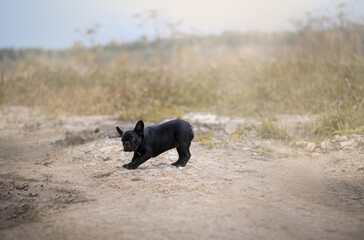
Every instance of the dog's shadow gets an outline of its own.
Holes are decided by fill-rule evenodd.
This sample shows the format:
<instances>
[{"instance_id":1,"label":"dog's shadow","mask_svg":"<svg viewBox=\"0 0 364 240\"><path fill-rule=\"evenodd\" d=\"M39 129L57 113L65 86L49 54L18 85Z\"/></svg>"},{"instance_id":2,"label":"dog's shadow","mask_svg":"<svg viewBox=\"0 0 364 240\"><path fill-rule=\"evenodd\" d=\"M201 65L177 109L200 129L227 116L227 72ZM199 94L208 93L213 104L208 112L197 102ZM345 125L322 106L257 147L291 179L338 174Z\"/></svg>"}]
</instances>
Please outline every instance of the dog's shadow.
<instances>
[{"instance_id":1,"label":"dog's shadow","mask_svg":"<svg viewBox=\"0 0 364 240\"><path fill-rule=\"evenodd\" d=\"M134 170L129 170L121 166L117 167L119 171L120 170L131 171L139 170L143 171L156 170L166 170L171 171L176 170L189 169L193 166L189 165L184 166L186 167L178 167L174 166L170 163L150 163L150 164L142 166L140 166L136 169Z\"/></svg>"}]
</instances>

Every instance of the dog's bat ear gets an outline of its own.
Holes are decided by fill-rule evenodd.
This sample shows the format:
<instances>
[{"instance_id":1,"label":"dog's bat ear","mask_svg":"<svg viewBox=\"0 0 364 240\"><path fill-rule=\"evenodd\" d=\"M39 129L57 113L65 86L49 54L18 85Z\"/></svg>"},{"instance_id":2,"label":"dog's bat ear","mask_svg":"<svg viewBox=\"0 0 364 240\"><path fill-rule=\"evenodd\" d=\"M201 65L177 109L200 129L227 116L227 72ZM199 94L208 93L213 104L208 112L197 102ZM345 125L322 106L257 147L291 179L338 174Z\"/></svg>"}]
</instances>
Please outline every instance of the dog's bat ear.
<instances>
[{"instance_id":1,"label":"dog's bat ear","mask_svg":"<svg viewBox=\"0 0 364 240\"><path fill-rule=\"evenodd\" d=\"M134 129L134 131L138 133L138 135L143 135L144 133L144 122L141 120L139 120L136 125Z\"/></svg>"},{"instance_id":2,"label":"dog's bat ear","mask_svg":"<svg viewBox=\"0 0 364 240\"><path fill-rule=\"evenodd\" d=\"M123 133L123 132L119 127L116 127L116 129L120 135L121 137Z\"/></svg>"}]
</instances>

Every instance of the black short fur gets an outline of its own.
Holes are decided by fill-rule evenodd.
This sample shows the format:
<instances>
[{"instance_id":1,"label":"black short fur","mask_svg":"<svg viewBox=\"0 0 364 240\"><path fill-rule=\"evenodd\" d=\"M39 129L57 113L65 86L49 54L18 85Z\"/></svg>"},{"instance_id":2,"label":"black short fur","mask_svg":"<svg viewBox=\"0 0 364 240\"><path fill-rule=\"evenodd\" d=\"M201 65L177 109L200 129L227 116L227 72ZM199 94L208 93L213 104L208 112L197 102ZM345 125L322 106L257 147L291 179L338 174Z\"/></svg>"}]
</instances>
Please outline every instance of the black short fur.
<instances>
[{"instance_id":1,"label":"black short fur","mask_svg":"<svg viewBox=\"0 0 364 240\"><path fill-rule=\"evenodd\" d=\"M118 126L116 128L120 135L124 147L124 151L133 151L134 155L131 162L122 166L128 169L135 169L140 165L152 157L155 157L164 152L171 149L176 148L179 155L179 159L171 165L184 167L190 159L191 155L189 148L190 148L191 142L194 137L194 134L190 124L184 120L176 119L157 125L144 128L144 123L140 119L133 130L129 130L123 133Z\"/></svg>"}]
</instances>

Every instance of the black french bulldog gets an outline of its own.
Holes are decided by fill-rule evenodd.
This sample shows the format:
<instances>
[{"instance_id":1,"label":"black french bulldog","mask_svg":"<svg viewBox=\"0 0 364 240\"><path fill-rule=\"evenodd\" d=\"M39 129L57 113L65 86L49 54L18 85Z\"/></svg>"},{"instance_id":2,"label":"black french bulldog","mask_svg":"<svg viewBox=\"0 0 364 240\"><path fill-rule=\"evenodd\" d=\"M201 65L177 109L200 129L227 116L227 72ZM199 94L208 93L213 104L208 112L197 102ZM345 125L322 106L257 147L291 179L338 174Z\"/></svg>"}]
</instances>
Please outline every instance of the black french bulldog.
<instances>
[{"instance_id":1,"label":"black french bulldog","mask_svg":"<svg viewBox=\"0 0 364 240\"><path fill-rule=\"evenodd\" d=\"M191 155L189 148L194 137L194 133L189 123L180 119L175 119L155 126L151 126L144 129L144 124L142 120L138 121L134 129L123 132L118 126L116 128L121 137L125 153L126 152L134 152L134 155L130 163L122 165L125 169L135 169L140 165L152 157L155 157L164 152L173 148L176 148L179 155L179 159L171 165L184 167L190 159Z\"/></svg>"}]
</instances>

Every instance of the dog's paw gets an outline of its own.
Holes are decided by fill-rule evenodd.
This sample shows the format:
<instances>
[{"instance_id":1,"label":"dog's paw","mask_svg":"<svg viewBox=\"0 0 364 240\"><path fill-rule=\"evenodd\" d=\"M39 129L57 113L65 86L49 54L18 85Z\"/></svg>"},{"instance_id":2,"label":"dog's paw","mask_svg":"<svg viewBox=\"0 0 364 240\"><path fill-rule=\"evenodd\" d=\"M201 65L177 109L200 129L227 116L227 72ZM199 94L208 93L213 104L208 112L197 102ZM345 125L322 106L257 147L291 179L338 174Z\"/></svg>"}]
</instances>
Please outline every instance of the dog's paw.
<instances>
[{"instance_id":1,"label":"dog's paw","mask_svg":"<svg viewBox=\"0 0 364 240\"><path fill-rule=\"evenodd\" d=\"M124 164L123 167L127 169L129 169L129 164Z\"/></svg>"},{"instance_id":2,"label":"dog's paw","mask_svg":"<svg viewBox=\"0 0 364 240\"><path fill-rule=\"evenodd\" d=\"M177 161L171 164L172 165L178 167L179 166L179 162Z\"/></svg>"},{"instance_id":3,"label":"dog's paw","mask_svg":"<svg viewBox=\"0 0 364 240\"><path fill-rule=\"evenodd\" d=\"M172 165L176 167L185 167L186 163L183 163L178 161L171 164Z\"/></svg>"},{"instance_id":4,"label":"dog's paw","mask_svg":"<svg viewBox=\"0 0 364 240\"><path fill-rule=\"evenodd\" d=\"M123 167L129 170L135 169L138 167L130 163L128 164L124 164Z\"/></svg>"},{"instance_id":5,"label":"dog's paw","mask_svg":"<svg viewBox=\"0 0 364 240\"><path fill-rule=\"evenodd\" d=\"M185 167L186 165L186 163L180 162L178 161L171 164L172 165L176 167Z\"/></svg>"}]
</instances>

